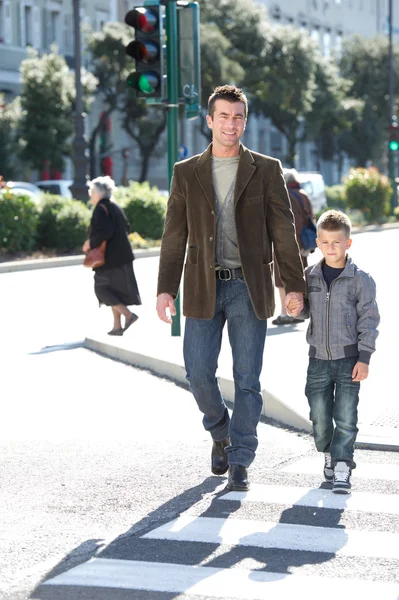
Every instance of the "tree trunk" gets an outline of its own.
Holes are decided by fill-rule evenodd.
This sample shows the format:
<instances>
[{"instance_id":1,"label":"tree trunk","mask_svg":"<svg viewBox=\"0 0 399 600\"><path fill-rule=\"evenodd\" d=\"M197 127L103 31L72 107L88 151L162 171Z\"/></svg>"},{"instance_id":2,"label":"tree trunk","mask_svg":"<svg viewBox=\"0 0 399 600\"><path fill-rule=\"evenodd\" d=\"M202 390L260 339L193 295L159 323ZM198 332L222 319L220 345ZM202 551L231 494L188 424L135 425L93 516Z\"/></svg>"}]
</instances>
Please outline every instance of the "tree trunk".
<instances>
[{"instance_id":1,"label":"tree trunk","mask_svg":"<svg viewBox=\"0 0 399 600\"><path fill-rule=\"evenodd\" d=\"M93 130L90 137L89 142L89 161L90 179L94 179L97 175L98 171L98 157L96 151L96 145L97 137L102 126L105 120L111 115L114 110L114 107L110 107L105 111L103 111L102 115L99 120L96 126Z\"/></svg>"},{"instance_id":2,"label":"tree trunk","mask_svg":"<svg viewBox=\"0 0 399 600\"><path fill-rule=\"evenodd\" d=\"M149 166L150 159L152 152L152 148L151 150L147 148L141 148L141 170L139 180L140 183L147 181L147 177Z\"/></svg>"},{"instance_id":3,"label":"tree trunk","mask_svg":"<svg viewBox=\"0 0 399 600\"><path fill-rule=\"evenodd\" d=\"M295 167L295 161L296 151L297 141L296 137L289 136L287 135L288 148L286 158L287 162L291 169Z\"/></svg>"}]
</instances>

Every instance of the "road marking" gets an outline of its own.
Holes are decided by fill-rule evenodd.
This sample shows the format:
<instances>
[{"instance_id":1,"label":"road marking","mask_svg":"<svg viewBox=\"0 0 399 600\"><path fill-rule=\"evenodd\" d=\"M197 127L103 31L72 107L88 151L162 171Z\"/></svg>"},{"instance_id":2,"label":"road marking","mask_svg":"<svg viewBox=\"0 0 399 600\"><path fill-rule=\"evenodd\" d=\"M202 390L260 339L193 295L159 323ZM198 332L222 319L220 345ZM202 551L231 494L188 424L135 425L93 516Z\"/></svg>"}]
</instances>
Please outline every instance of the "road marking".
<instances>
[{"instance_id":1,"label":"road marking","mask_svg":"<svg viewBox=\"0 0 399 600\"><path fill-rule=\"evenodd\" d=\"M376 513L399 514L399 500L397 495L357 492L350 495L341 495L333 494L330 489L319 489L289 486L280 486L257 484L252 484L250 491L246 492L230 492L218 499L245 502L259 502L271 504L303 506L342 510L357 511Z\"/></svg>"},{"instance_id":2,"label":"road marking","mask_svg":"<svg viewBox=\"0 0 399 600\"><path fill-rule=\"evenodd\" d=\"M393 481L399 481L399 464L373 463L361 463L353 470L352 475L355 478L362 478ZM299 474L318 474L322 479L323 467L323 461L320 457L305 458L300 460L282 469L281 472Z\"/></svg>"},{"instance_id":3,"label":"road marking","mask_svg":"<svg viewBox=\"0 0 399 600\"><path fill-rule=\"evenodd\" d=\"M399 559L399 534L369 531L362 531L339 528L322 527L253 520L198 517L184 515L147 533L143 537L149 539L162 539L195 542L205 542L219 544L276 548L300 551L322 552L337 555L388 558Z\"/></svg>"},{"instance_id":4,"label":"road marking","mask_svg":"<svg viewBox=\"0 0 399 600\"><path fill-rule=\"evenodd\" d=\"M315 597L319 596L326 600L335 600L339 595L343 598L358 597L364 600L373 600L380 597L386 600L398 600L399 585L359 580L295 575L262 571L253 571L239 568L225 569L174 564L96 558L80 565L47 581L42 585L77 586L113 588L135 590L146 590L154 592L166 592L183 593L189 596L210 596L220 598L247 600L276 600L282 598L281 594L291 597L305 598L310 594Z\"/></svg>"}]
</instances>

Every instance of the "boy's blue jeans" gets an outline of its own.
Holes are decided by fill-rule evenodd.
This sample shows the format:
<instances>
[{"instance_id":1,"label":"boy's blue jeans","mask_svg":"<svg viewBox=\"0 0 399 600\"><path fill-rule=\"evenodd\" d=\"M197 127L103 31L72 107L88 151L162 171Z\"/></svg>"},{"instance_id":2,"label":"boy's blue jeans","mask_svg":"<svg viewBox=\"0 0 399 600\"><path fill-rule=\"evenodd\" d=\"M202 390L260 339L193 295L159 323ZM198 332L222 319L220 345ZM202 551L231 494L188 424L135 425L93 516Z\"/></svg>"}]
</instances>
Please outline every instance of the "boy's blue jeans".
<instances>
[{"instance_id":1,"label":"boy's blue jeans","mask_svg":"<svg viewBox=\"0 0 399 600\"><path fill-rule=\"evenodd\" d=\"M339 461L345 461L351 468L355 468L357 464L353 461L355 440L358 432L357 423L357 411L359 396L360 382L352 382L352 371L358 360L357 356L336 360L323 360L310 358L309 362L305 392L310 406L310 418L313 424L313 430L316 447L319 452L330 452L333 466Z\"/></svg>"},{"instance_id":2,"label":"boy's blue jeans","mask_svg":"<svg viewBox=\"0 0 399 600\"><path fill-rule=\"evenodd\" d=\"M204 414L203 424L214 440L219 441L230 435L231 445L227 450L229 464L241 465L249 467L254 458L258 442L256 433L263 405L260 382L267 322L256 317L249 296L246 284L242 278L228 281L217 280L215 316L210 320L186 318L184 341L184 355L186 374L192 392L200 410ZM221 346L223 329L226 321L233 359L233 373L235 388L235 400L231 420L217 382L216 373Z\"/></svg>"}]
</instances>

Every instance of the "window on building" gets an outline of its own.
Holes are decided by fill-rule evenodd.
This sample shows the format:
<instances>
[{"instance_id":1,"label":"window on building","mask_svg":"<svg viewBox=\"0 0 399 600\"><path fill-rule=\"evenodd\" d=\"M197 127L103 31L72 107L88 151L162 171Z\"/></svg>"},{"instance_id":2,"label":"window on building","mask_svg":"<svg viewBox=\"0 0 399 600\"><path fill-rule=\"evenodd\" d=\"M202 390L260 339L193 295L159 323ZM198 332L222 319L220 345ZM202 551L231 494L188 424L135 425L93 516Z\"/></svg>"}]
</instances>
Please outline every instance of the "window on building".
<instances>
[{"instance_id":1,"label":"window on building","mask_svg":"<svg viewBox=\"0 0 399 600\"><path fill-rule=\"evenodd\" d=\"M51 10L49 17L50 39L50 44L55 43L60 45L61 39L61 19L60 12L55 10Z\"/></svg>"},{"instance_id":2,"label":"window on building","mask_svg":"<svg viewBox=\"0 0 399 600\"><path fill-rule=\"evenodd\" d=\"M33 11L32 6L25 5L23 10L24 12L24 41L26 46L33 46Z\"/></svg>"},{"instance_id":3,"label":"window on building","mask_svg":"<svg viewBox=\"0 0 399 600\"><path fill-rule=\"evenodd\" d=\"M322 39L323 47L323 54L326 59L330 59L331 57L331 35L330 30L327 30L323 32L323 41Z\"/></svg>"},{"instance_id":4,"label":"window on building","mask_svg":"<svg viewBox=\"0 0 399 600\"><path fill-rule=\"evenodd\" d=\"M319 44L320 42L320 30L318 26L314 26L312 29L311 33L311 37L315 42Z\"/></svg>"},{"instance_id":5,"label":"window on building","mask_svg":"<svg viewBox=\"0 0 399 600\"><path fill-rule=\"evenodd\" d=\"M341 31L340 31L336 33L335 40L335 55L337 59L341 58L342 54L342 38L343 36Z\"/></svg>"},{"instance_id":6,"label":"window on building","mask_svg":"<svg viewBox=\"0 0 399 600\"><path fill-rule=\"evenodd\" d=\"M0 43L5 43L5 9L3 0L0 0Z\"/></svg>"},{"instance_id":7,"label":"window on building","mask_svg":"<svg viewBox=\"0 0 399 600\"><path fill-rule=\"evenodd\" d=\"M109 15L107 11L96 10L96 30L101 31L106 23L109 21Z\"/></svg>"}]
</instances>

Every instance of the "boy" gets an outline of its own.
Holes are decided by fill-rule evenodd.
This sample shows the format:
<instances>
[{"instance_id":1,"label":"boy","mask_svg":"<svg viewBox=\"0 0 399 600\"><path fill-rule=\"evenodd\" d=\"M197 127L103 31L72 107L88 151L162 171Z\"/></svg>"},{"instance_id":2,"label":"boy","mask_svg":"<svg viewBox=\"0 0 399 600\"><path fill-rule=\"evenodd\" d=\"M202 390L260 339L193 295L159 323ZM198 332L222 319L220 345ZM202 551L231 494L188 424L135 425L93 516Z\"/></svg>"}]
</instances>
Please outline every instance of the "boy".
<instances>
[{"instance_id":1,"label":"boy","mask_svg":"<svg viewBox=\"0 0 399 600\"><path fill-rule=\"evenodd\" d=\"M376 299L376 287L372 278L357 267L347 253L351 245L351 223L347 215L339 211L329 210L321 215L317 223L317 244L324 257L318 264L308 267L305 271L307 289L305 297L305 306L300 316L311 317L306 339L310 345L307 378L305 393L308 399L316 447L318 451L325 453L324 476L326 481L333 483L332 492L344 494L351 492L350 475L356 465L353 459L357 428L357 411L360 383L368 377L370 356L375 350L375 343L378 333L379 315ZM286 305L293 316L297 316L301 309L294 299Z\"/></svg>"}]
</instances>

